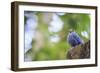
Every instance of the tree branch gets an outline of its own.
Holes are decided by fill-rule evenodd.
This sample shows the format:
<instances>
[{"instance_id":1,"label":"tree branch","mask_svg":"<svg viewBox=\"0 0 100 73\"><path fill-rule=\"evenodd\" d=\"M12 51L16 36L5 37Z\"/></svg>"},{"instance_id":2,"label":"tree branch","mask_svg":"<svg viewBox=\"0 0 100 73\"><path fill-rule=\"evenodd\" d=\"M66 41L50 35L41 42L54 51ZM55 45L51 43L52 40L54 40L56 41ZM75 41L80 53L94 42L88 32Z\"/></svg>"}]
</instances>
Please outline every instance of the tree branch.
<instances>
[{"instance_id":1,"label":"tree branch","mask_svg":"<svg viewBox=\"0 0 100 73\"><path fill-rule=\"evenodd\" d=\"M74 47L73 47L70 49L69 50L67 54L67 59L81 59L90 58L90 39L89 41L83 44L78 45Z\"/></svg>"}]
</instances>

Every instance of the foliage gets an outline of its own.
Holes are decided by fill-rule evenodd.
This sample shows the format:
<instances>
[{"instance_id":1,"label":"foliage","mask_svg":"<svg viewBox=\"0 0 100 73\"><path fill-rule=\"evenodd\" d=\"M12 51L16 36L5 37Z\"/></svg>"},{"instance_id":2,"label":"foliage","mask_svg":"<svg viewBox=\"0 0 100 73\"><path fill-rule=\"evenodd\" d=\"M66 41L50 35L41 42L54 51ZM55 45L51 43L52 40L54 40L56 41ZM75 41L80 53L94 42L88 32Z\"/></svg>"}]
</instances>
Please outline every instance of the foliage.
<instances>
[{"instance_id":1,"label":"foliage","mask_svg":"<svg viewBox=\"0 0 100 73\"><path fill-rule=\"evenodd\" d=\"M90 38L90 16L89 14L75 13L57 13L41 12L30 12L26 11L27 14L31 13L32 14L36 16L37 17L34 17L38 19L37 23L37 27L33 31L37 32L36 33L36 34L32 36L36 37L31 40L34 42L31 42L32 48L30 48L31 52L28 52L32 54L31 55L33 61L52 60L62 60L66 59L66 55L68 51L69 47L70 49L71 47L67 41L67 37L70 29L71 29L77 33L78 33L78 34L84 41L85 42L89 40ZM24 19L25 25L27 21L27 17L25 15ZM82 32L84 32L86 33L82 35Z\"/></svg>"}]
</instances>

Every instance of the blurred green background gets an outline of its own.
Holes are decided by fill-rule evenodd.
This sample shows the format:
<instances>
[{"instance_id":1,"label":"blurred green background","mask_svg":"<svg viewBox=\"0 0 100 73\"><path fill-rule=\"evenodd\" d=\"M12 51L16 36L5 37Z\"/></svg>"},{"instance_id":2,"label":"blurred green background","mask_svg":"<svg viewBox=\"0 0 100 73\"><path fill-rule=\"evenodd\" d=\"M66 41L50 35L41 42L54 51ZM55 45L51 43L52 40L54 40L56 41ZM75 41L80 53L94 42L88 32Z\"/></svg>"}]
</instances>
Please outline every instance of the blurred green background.
<instances>
[{"instance_id":1,"label":"blurred green background","mask_svg":"<svg viewBox=\"0 0 100 73\"><path fill-rule=\"evenodd\" d=\"M25 61L36 61L53 60L63 60L67 59L66 56L66 55L68 51L71 47L69 43L67 41L67 37L70 29L71 29L77 33L84 41L85 42L89 40L90 38L90 16L89 14L77 13L68 13L52 12L36 12L30 11L26 11L24 12L25 16L24 17L25 29L27 29L27 25L33 24L30 26L32 27L28 27L28 30L33 31L34 31L33 38L32 37L32 42L30 42L30 43L32 47L27 49L29 50L26 52L25 53ZM28 22L29 19L33 19L34 22L30 21ZM28 35L29 37L30 39L30 35ZM27 45L26 43L25 46ZM27 32L26 30L25 32ZM32 28L33 27L35 28Z\"/></svg>"}]
</instances>

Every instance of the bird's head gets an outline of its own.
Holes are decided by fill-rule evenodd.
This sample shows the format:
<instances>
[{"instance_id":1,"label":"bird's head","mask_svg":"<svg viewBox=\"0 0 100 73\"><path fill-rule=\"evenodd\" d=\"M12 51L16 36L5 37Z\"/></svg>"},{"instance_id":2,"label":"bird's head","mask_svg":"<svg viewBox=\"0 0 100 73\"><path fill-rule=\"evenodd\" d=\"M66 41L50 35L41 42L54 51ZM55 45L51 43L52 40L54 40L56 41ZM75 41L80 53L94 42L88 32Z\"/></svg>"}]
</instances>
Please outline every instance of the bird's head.
<instances>
[{"instance_id":1,"label":"bird's head","mask_svg":"<svg viewBox=\"0 0 100 73\"><path fill-rule=\"evenodd\" d=\"M70 33L74 31L71 29L68 30L69 34Z\"/></svg>"}]
</instances>

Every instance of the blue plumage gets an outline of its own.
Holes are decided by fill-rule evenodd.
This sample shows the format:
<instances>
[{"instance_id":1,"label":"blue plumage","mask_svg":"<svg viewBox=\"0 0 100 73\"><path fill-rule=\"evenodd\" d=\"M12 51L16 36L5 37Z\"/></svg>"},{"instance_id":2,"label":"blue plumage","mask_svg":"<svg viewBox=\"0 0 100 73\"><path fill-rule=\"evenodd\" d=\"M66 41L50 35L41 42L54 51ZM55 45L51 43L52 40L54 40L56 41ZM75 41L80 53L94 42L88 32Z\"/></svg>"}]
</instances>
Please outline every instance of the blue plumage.
<instances>
[{"instance_id":1,"label":"blue plumage","mask_svg":"<svg viewBox=\"0 0 100 73\"><path fill-rule=\"evenodd\" d=\"M77 46L75 45L83 44L83 40L80 38L76 32L70 32L68 35L67 39L69 44L73 47Z\"/></svg>"}]
</instances>

